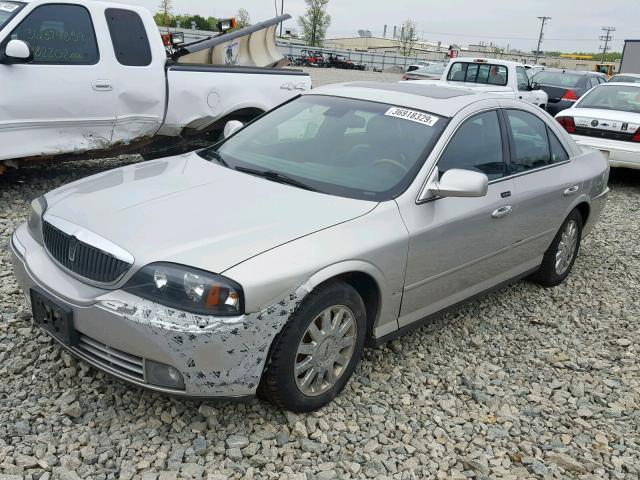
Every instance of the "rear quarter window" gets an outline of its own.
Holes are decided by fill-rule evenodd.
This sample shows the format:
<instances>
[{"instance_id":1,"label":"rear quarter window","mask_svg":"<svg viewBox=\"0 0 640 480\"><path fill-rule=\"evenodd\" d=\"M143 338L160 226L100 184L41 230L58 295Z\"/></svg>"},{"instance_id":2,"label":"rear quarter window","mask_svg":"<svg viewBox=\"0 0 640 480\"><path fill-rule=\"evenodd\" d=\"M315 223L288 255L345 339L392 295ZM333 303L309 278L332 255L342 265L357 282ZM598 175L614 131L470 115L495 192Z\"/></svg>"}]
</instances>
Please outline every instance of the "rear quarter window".
<instances>
[{"instance_id":1,"label":"rear quarter window","mask_svg":"<svg viewBox=\"0 0 640 480\"><path fill-rule=\"evenodd\" d=\"M128 66L147 66L151 64L152 58L148 37L143 23L140 17L136 12L125 9L110 8L105 10L105 14L115 55L117 60L121 65Z\"/></svg>"}]
</instances>

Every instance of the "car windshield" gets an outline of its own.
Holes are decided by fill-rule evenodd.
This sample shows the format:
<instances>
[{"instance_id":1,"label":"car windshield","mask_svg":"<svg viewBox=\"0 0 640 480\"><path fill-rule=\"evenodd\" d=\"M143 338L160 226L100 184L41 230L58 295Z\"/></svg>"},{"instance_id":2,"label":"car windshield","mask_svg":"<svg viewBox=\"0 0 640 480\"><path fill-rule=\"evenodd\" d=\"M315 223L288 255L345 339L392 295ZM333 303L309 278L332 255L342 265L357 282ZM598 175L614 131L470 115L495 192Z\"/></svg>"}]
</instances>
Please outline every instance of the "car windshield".
<instances>
[{"instance_id":1,"label":"car windshield","mask_svg":"<svg viewBox=\"0 0 640 480\"><path fill-rule=\"evenodd\" d=\"M420 68L417 73L437 74L441 75L444 72L445 66L444 64L433 64L428 66L422 67Z\"/></svg>"},{"instance_id":2,"label":"car windshield","mask_svg":"<svg viewBox=\"0 0 640 480\"><path fill-rule=\"evenodd\" d=\"M609 83L621 82L636 83L640 83L640 77L634 77L622 75L617 75L612 77L609 81Z\"/></svg>"},{"instance_id":3,"label":"car windshield","mask_svg":"<svg viewBox=\"0 0 640 480\"><path fill-rule=\"evenodd\" d=\"M18 2L14 2L0 1L0 28L3 28L9 21L24 5L24 3Z\"/></svg>"},{"instance_id":4,"label":"car windshield","mask_svg":"<svg viewBox=\"0 0 640 480\"><path fill-rule=\"evenodd\" d=\"M597 87L581 99L581 101L574 107L579 108L590 108L625 111L627 112L640 113L640 87L618 85L614 84L604 84Z\"/></svg>"},{"instance_id":5,"label":"car windshield","mask_svg":"<svg viewBox=\"0 0 640 480\"><path fill-rule=\"evenodd\" d=\"M558 86L561 87L575 88L583 76L581 75L568 73L547 71L542 71L533 76L532 80L542 85Z\"/></svg>"},{"instance_id":6,"label":"car windshield","mask_svg":"<svg viewBox=\"0 0 640 480\"><path fill-rule=\"evenodd\" d=\"M382 201L392 199L404 191L412 181L446 125L448 119L425 112L392 105L360 100L319 95L306 95L289 102L255 121L222 143L199 152L202 157L239 170L251 169L253 173L262 172L267 179L303 186L323 193L367 200Z\"/></svg>"}]
</instances>

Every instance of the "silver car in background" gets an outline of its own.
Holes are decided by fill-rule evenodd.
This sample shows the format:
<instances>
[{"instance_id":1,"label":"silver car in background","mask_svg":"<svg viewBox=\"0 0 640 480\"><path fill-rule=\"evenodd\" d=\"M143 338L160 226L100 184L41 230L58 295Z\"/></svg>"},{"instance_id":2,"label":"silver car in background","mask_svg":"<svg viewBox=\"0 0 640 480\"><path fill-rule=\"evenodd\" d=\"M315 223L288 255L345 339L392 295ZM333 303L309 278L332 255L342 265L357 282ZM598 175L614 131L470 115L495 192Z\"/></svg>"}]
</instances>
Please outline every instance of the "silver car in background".
<instances>
[{"instance_id":1,"label":"silver car in background","mask_svg":"<svg viewBox=\"0 0 640 480\"><path fill-rule=\"evenodd\" d=\"M567 277L576 257L581 239L593 228L606 202L609 167L599 151L582 151L556 121L540 109L523 102L436 85L355 83L315 89L281 106L239 130L231 124L224 141L203 151L119 168L71 183L33 201L28 222L16 229L11 242L15 274L31 306L35 322L77 356L120 379L163 393L194 397L244 397L258 394L293 412L321 408L340 392L353 372L365 345L380 344L425 323L436 315L487 290L527 276L546 286L558 285Z\"/></svg>"}]
</instances>

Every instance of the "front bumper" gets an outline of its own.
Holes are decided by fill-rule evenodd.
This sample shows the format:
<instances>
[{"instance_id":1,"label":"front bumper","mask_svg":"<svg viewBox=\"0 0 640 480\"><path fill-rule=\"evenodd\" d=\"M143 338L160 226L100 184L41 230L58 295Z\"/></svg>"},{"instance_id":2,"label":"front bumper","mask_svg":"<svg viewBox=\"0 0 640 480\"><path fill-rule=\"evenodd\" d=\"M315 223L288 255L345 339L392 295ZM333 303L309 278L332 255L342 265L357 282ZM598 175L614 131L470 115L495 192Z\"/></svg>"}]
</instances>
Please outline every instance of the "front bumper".
<instances>
[{"instance_id":1,"label":"front bumper","mask_svg":"<svg viewBox=\"0 0 640 480\"><path fill-rule=\"evenodd\" d=\"M22 225L14 233L11 240L12 261L15 275L28 303L30 288L37 286L73 311L73 325L81 338L76 344L63 346L89 364L120 379L148 389L167 394L192 397L220 397L227 398L251 396L255 394L268 354L271 343L297 304L295 293L289 294L274 307L270 307L262 312L234 317L204 317L173 310L135 296L121 290L103 290L85 284L65 273L55 265L44 248L37 243L27 230L26 225ZM180 371L184 381L184 389L167 388L149 383L146 368L148 360L170 366Z\"/></svg>"},{"instance_id":2,"label":"front bumper","mask_svg":"<svg viewBox=\"0 0 640 480\"><path fill-rule=\"evenodd\" d=\"M576 135L571 135L572 139L579 145L599 150L607 159L611 167L623 167L627 168L640 169L640 144L629 142Z\"/></svg>"}]
</instances>

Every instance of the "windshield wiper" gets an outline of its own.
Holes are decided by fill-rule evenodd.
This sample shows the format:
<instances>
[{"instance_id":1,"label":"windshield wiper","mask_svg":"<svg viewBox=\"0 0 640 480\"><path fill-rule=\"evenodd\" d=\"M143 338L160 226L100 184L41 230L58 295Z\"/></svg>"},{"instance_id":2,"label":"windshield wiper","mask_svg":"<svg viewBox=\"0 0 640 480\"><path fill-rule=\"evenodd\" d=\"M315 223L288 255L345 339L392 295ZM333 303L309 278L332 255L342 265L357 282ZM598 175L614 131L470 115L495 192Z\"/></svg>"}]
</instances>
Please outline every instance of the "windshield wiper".
<instances>
[{"instance_id":1,"label":"windshield wiper","mask_svg":"<svg viewBox=\"0 0 640 480\"><path fill-rule=\"evenodd\" d=\"M319 190L307 184L296 179L280 173L278 172L268 170L264 171L236 165L235 170L245 173L261 177L262 178L280 183L286 184L311 191L318 192Z\"/></svg>"},{"instance_id":2,"label":"windshield wiper","mask_svg":"<svg viewBox=\"0 0 640 480\"><path fill-rule=\"evenodd\" d=\"M229 167L228 163L224 160L220 153L214 150L206 151L206 155L210 158L207 159L211 160L211 159L215 160L222 165L226 167Z\"/></svg>"}]
</instances>

